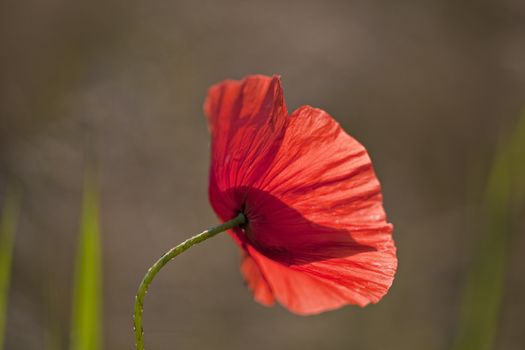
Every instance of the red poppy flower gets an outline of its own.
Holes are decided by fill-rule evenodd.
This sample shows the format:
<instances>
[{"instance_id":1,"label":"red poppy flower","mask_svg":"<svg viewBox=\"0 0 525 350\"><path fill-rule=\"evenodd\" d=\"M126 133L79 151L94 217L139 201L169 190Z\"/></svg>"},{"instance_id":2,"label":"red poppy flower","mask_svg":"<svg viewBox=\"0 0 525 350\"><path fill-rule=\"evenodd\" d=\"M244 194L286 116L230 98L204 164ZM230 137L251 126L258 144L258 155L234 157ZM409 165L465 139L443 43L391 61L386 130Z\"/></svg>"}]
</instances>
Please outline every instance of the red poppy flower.
<instances>
[{"instance_id":1,"label":"red poppy flower","mask_svg":"<svg viewBox=\"0 0 525 350\"><path fill-rule=\"evenodd\" d=\"M391 286L397 266L396 250L392 237L392 225L387 222L383 208L380 186L365 148L342 130L338 123L324 111L305 105L288 115L279 78L254 75L239 81L227 80L211 87L204 105L212 138L209 196L213 208L223 222L229 220L243 212L247 220L246 224L229 232L243 250L242 272L257 301L265 305L272 305L276 300L296 314L313 314L337 308L346 304L365 305L378 302Z\"/></svg>"}]
</instances>

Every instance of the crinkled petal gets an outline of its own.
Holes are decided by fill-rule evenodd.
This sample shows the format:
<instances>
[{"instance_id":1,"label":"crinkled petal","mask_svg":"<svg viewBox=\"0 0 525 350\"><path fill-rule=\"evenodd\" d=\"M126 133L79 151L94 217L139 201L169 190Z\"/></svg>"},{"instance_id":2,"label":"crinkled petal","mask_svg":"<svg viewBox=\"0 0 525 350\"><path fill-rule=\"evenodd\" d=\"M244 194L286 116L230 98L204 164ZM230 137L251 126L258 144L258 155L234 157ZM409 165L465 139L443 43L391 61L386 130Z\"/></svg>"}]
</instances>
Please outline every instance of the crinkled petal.
<instances>
[{"instance_id":1,"label":"crinkled petal","mask_svg":"<svg viewBox=\"0 0 525 350\"><path fill-rule=\"evenodd\" d=\"M264 181L258 189L248 188L249 195L246 201L246 211L250 218L250 238L261 247L272 248L293 252L317 250L321 247L336 249L328 252L325 258L341 257L341 249L346 248L357 253L373 250L380 251L385 247L391 245L392 224L387 223L382 204L381 188L365 148L342 130L338 123L325 112L305 105L291 115L283 141L271 167L263 177Z\"/></svg>"},{"instance_id":2,"label":"crinkled petal","mask_svg":"<svg viewBox=\"0 0 525 350\"><path fill-rule=\"evenodd\" d=\"M306 106L293 113L280 149L259 190L250 189L245 208L251 220L246 233L255 248L251 254L258 264L277 300L292 311L302 314L315 313L349 303L363 306L380 300L390 287L397 267L396 251L391 235L392 227L386 220L380 186L365 148L343 131L337 123L324 111Z\"/></svg>"},{"instance_id":3,"label":"crinkled petal","mask_svg":"<svg viewBox=\"0 0 525 350\"><path fill-rule=\"evenodd\" d=\"M361 306L378 302L390 287L396 267L395 263L387 269L376 267L376 270L370 270L370 266L379 265L377 254L363 254L358 258L348 259L342 258L325 260L303 265L286 265L269 258L252 247L247 247L253 263L251 267L259 269L259 273L252 271L250 275L244 274L254 294L254 299L262 304L267 305L260 297L261 293L271 300L267 293L270 291L275 299L290 311L300 315L309 315L336 309L347 304L353 304ZM395 248L389 254L382 254L381 259L391 262L395 260ZM258 276L264 276L264 280L260 280ZM262 282L255 285L254 281Z\"/></svg>"},{"instance_id":4,"label":"crinkled petal","mask_svg":"<svg viewBox=\"0 0 525 350\"><path fill-rule=\"evenodd\" d=\"M365 305L368 300L356 292L328 279L323 279L311 274L296 270L290 266L286 266L277 262L254 250L250 249L250 253L260 269L262 273L266 278L274 296L284 307L293 312L300 315L305 315L314 314L338 308L348 303Z\"/></svg>"},{"instance_id":5,"label":"crinkled petal","mask_svg":"<svg viewBox=\"0 0 525 350\"><path fill-rule=\"evenodd\" d=\"M270 306L274 304L275 300L273 293L269 285L257 264L253 258L245 252L243 258L241 265L241 271L247 283L248 287L252 290L255 300L263 305Z\"/></svg>"},{"instance_id":6,"label":"crinkled petal","mask_svg":"<svg viewBox=\"0 0 525 350\"><path fill-rule=\"evenodd\" d=\"M211 87L204 105L205 112L208 118L212 141L212 148L210 172L210 200L217 213L224 219L231 218L232 212L232 203L239 202L238 198L226 197L220 194L232 188L243 186L255 186L260 178L260 174L266 173L279 149L283 138L288 117L279 76L270 77L255 75L240 81L227 80ZM241 208L233 208L237 211Z\"/></svg>"}]
</instances>

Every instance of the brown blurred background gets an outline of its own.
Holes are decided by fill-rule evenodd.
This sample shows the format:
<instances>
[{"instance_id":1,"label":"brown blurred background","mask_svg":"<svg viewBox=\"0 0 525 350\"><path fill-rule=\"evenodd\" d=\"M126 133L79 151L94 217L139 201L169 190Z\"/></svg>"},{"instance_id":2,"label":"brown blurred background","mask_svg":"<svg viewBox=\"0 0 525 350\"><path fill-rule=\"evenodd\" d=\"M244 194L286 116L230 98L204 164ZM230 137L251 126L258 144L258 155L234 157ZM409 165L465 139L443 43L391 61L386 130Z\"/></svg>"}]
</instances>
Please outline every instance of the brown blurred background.
<instances>
[{"instance_id":1,"label":"brown blurred background","mask_svg":"<svg viewBox=\"0 0 525 350\"><path fill-rule=\"evenodd\" d=\"M289 111L305 103L325 109L369 149L384 188L385 208L394 226L400 261L398 274L390 293L378 304L363 309L352 307L308 318L294 316L280 307L266 309L253 302L239 272L239 251L225 234L186 252L156 278L145 304L146 347L152 349L448 349L454 342L464 281L479 236L477 212L493 153L502 137L508 133L525 104L525 2L519 0L443 1L434 0L370 1L114 1L4 1L0 4L0 197L8 178L19 179L23 192L23 204L15 248L5 349L44 349L50 342L67 349L71 311L71 295L84 173L88 152L97 160L101 187L101 227L104 256L104 349L120 350L134 347L131 318L135 288L149 265L171 246L217 222L207 200L209 138L201 107L208 87L219 80L256 73L281 75ZM525 342L524 262L525 238L519 233L509 248L504 301L496 344L496 349L522 349Z\"/></svg>"}]
</instances>

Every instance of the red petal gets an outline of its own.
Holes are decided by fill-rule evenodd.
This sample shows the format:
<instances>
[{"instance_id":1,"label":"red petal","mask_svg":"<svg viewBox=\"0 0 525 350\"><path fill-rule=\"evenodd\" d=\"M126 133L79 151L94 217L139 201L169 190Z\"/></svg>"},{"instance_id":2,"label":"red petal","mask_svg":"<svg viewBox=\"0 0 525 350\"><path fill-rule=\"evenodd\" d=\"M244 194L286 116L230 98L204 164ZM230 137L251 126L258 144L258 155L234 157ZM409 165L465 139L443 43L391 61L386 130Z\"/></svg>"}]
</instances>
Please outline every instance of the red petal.
<instances>
[{"instance_id":1,"label":"red petal","mask_svg":"<svg viewBox=\"0 0 525 350\"><path fill-rule=\"evenodd\" d=\"M270 306L274 304L275 300L272 292L269 285L265 279L255 261L245 252L241 266L241 270L246 280L249 287L252 291L254 295L254 299L260 303L266 306Z\"/></svg>"},{"instance_id":2,"label":"red petal","mask_svg":"<svg viewBox=\"0 0 525 350\"><path fill-rule=\"evenodd\" d=\"M395 264L386 270L376 267L376 272L369 271L368 267L376 265L377 256L363 256L359 259L332 259L313 263L306 265L293 265L287 266L266 257L249 246L250 254L263 275L276 299L289 310L300 315L314 314L335 309L347 304L353 304L364 306L371 302L377 302L386 292L390 286L395 269ZM395 261L395 248L388 254L384 254L382 260ZM359 261L363 262L364 266L359 266ZM368 258L374 260L367 263Z\"/></svg>"},{"instance_id":3,"label":"red petal","mask_svg":"<svg viewBox=\"0 0 525 350\"><path fill-rule=\"evenodd\" d=\"M382 205L382 198L380 186L365 148L342 130L336 121L323 111L309 107L302 107L293 113L280 149L272 165L262 177L259 189L249 188L245 209L250 217L251 238L262 247L272 247L297 252L302 250L306 253L313 249L319 250L319 247L349 248L357 252L379 249L390 240L391 225L387 223ZM340 252L335 251L323 257L341 257Z\"/></svg>"},{"instance_id":4,"label":"red petal","mask_svg":"<svg viewBox=\"0 0 525 350\"><path fill-rule=\"evenodd\" d=\"M246 210L250 220L247 234L255 248L250 253L257 263L277 300L292 311L302 314L316 313L348 303L364 306L370 302L377 302L388 290L392 282L397 265L394 243L391 236L392 226L386 222L379 182L376 177L369 157L364 147L344 132L337 123L324 111L308 107L302 107L293 113L280 149L258 190L250 189L246 201Z\"/></svg>"},{"instance_id":5,"label":"red petal","mask_svg":"<svg viewBox=\"0 0 525 350\"><path fill-rule=\"evenodd\" d=\"M224 81L210 88L204 107L209 123L212 139L212 149L210 175L210 200L215 210L224 220L229 219L235 214L232 210L240 210L240 208L231 208L232 204L239 201L234 198L226 198L220 193L236 187L245 186L253 186L268 169L277 153L283 138L288 115L284 101L279 77L275 76L271 78L259 75L248 77L241 81Z\"/></svg>"}]
</instances>

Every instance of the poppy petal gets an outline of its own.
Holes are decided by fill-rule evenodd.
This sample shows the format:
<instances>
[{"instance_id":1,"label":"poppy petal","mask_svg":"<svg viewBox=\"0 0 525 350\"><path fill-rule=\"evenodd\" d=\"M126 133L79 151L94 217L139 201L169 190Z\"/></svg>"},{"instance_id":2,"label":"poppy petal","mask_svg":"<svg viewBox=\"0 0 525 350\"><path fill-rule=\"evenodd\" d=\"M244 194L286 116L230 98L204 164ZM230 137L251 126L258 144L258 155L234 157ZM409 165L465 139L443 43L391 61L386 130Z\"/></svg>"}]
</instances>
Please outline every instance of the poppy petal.
<instances>
[{"instance_id":1,"label":"poppy petal","mask_svg":"<svg viewBox=\"0 0 525 350\"><path fill-rule=\"evenodd\" d=\"M349 303L363 306L371 302L377 302L388 290L392 282L397 265L394 245L391 234L393 228L386 220L380 186L365 148L344 132L338 124L324 111L307 106L302 107L292 114L281 148L260 191L251 191L247 201L248 216L252 216L247 234L254 247L249 253L256 261L276 297L284 306L297 313L314 313Z\"/></svg>"},{"instance_id":2,"label":"poppy petal","mask_svg":"<svg viewBox=\"0 0 525 350\"><path fill-rule=\"evenodd\" d=\"M284 102L281 84L278 76L270 77L257 75L248 77L241 81L228 80L211 87L204 105L205 112L208 118L210 131L212 135L212 147L210 177L210 200L216 211L223 219L231 219L232 202L236 200L226 197L220 193L231 188L243 186L254 186L262 174L266 173L279 149L285 130L288 114Z\"/></svg>"},{"instance_id":3,"label":"poppy petal","mask_svg":"<svg viewBox=\"0 0 525 350\"><path fill-rule=\"evenodd\" d=\"M359 266L358 260L377 259L377 256L363 256L359 259L333 259L312 263L308 265L285 265L269 258L250 247L248 250L251 257L256 262L255 266L259 268L275 298L282 305L292 312L301 315L309 315L336 309L347 304L355 304L363 307L370 303L377 303L387 291L391 284L393 275L395 271L395 265L385 271L379 268L374 272L370 272L367 265ZM391 260L386 254L382 259ZM256 296L255 300L261 302Z\"/></svg>"},{"instance_id":4,"label":"poppy petal","mask_svg":"<svg viewBox=\"0 0 525 350\"><path fill-rule=\"evenodd\" d=\"M241 271L243 274L246 281L254 296L254 299L263 305L270 306L274 304L275 300L272 292L269 285L266 280L254 259L245 252L243 258L241 265Z\"/></svg>"},{"instance_id":5,"label":"poppy petal","mask_svg":"<svg viewBox=\"0 0 525 350\"><path fill-rule=\"evenodd\" d=\"M386 222L386 217L382 204L381 188L372 166L371 161L364 147L342 130L338 123L325 112L305 105L291 115L284 139L274 162L264 177L265 181L257 192L252 189L247 202L247 210L254 213L250 223L252 239L262 247L271 247L293 251L330 246L336 249L344 247L361 252L365 250L381 250L382 245L391 243L392 225ZM325 257L334 257L332 253Z\"/></svg>"}]
</instances>

